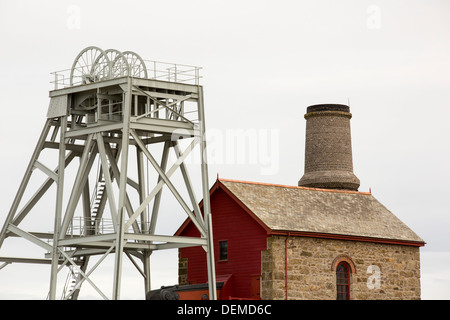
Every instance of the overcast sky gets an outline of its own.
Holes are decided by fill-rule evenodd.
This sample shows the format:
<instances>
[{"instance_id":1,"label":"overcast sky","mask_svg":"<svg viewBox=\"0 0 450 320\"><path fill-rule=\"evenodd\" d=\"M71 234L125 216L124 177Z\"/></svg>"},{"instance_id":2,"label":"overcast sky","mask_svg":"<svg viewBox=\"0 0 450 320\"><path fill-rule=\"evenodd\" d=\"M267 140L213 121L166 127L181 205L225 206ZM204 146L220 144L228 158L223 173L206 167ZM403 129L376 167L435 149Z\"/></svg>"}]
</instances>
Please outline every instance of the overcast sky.
<instances>
[{"instance_id":1,"label":"overcast sky","mask_svg":"<svg viewBox=\"0 0 450 320\"><path fill-rule=\"evenodd\" d=\"M70 68L79 51L89 46L135 51L145 59L202 66L208 138L210 184L214 184L217 174L224 178L295 185L303 174L305 122L303 117L307 106L320 103L349 103L353 117L351 121L354 171L361 181L360 191L372 190L373 195L428 243L421 250L422 299L450 299L450 235L449 170L450 150L450 2L446 0L346 1L166 1L0 1L0 99L1 107L0 128L0 224L5 219L45 120L49 101L47 92L52 89L50 72ZM49 267L13 265L0 270L0 298L44 299L48 288ZM177 283L177 261L175 252L154 255L152 279L154 288ZM234 138L238 132L250 135L256 133L257 139L245 146L245 155ZM130 288L135 281L140 291L124 290L122 298L142 298L140 280L129 280ZM166 221L174 232L185 217ZM20 251L4 247L0 254L18 256ZM52 213L42 217L53 223Z\"/></svg>"}]
</instances>

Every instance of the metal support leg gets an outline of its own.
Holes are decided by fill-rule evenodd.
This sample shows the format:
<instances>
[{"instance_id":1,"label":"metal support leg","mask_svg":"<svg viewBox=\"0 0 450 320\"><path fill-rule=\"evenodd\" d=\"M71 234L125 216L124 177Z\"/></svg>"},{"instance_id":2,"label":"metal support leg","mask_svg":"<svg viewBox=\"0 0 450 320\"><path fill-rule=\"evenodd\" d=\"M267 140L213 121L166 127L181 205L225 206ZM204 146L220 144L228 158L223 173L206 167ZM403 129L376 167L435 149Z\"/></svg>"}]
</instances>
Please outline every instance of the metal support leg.
<instances>
[{"instance_id":1,"label":"metal support leg","mask_svg":"<svg viewBox=\"0 0 450 320\"><path fill-rule=\"evenodd\" d=\"M214 249L212 229L212 223L211 214L207 214L207 235L208 239L206 256L207 254L207 261L208 283L210 300L217 300L216 279L215 268Z\"/></svg>"},{"instance_id":2,"label":"metal support leg","mask_svg":"<svg viewBox=\"0 0 450 320\"><path fill-rule=\"evenodd\" d=\"M145 276L144 281L145 294L147 294L151 289L151 283L150 264L150 257L152 253L152 251L150 250L144 250L143 253L143 257L142 259L144 272Z\"/></svg>"},{"instance_id":3,"label":"metal support leg","mask_svg":"<svg viewBox=\"0 0 450 320\"><path fill-rule=\"evenodd\" d=\"M139 201L140 203L144 202L146 195L144 164L143 157L143 153L137 145L136 149L137 163L138 174L139 194ZM142 260L144 275L144 286L145 294L147 294L151 289L150 261L151 250L144 250ZM144 209L141 214L141 229L143 234L148 234L149 228L147 216L147 209Z\"/></svg>"},{"instance_id":4,"label":"metal support leg","mask_svg":"<svg viewBox=\"0 0 450 320\"><path fill-rule=\"evenodd\" d=\"M120 299L120 291L122 270L124 229L126 206L125 207L126 197L127 174L128 164L128 157L130 133L130 121L132 97L132 78L128 78L127 86L125 94L125 100L123 114L122 143L120 179L119 184L119 201L118 205L119 221L119 227L117 231L115 260L113 289L113 299L118 300Z\"/></svg>"},{"instance_id":5,"label":"metal support leg","mask_svg":"<svg viewBox=\"0 0 450 320\"><path fill-rule=\"evenodd\" d=\"M139 191L138 189L139 197L139 202L141 203L144 201L146 194L144 165L143 156L142 152L139 147L136 147L137 168L138 172L138 179ZM144 209L141 214L141 227L142 233L148 233L148 228L147 209Z\"/></svg>"},{"instance_id":6,"label":"metal support leg","mask_svg":"<svg viewBox=\"0 0 450 320\"><path fill-rule=\"evenodd\" d=\"M65 133L67 129L67 116L62 116L60 119L61 124L60 129L59 157L59 167L57 179L57 186L56 203L55 214L54 233L53 238L52 259L51 270L50 287L50 291L49 300L55 300L56 294L56 288L58 268L59 253L58 246L58 241L60 237L61 225L63 198L64 175L65 167L65 156L66 150L65 137Z\"/></svg>"},{"instance_id":7,"label":"metal support leg","mask_svg":"<svg viewBox=\"0 0 450 320\"><path fill-rule=\"evenodd\" d=\"M201 143L201 167L202 179L203 201L203 205L205 221L207 225L207 259L208 279L210 300L215 300L217 299L214 252L212 225L212 219L210 207L207 160L206 142L205 129L205 122L203 98L203 91L201 86L199 86L199 102L198 106L199 110Z\"/></svg>"}]
</instances>

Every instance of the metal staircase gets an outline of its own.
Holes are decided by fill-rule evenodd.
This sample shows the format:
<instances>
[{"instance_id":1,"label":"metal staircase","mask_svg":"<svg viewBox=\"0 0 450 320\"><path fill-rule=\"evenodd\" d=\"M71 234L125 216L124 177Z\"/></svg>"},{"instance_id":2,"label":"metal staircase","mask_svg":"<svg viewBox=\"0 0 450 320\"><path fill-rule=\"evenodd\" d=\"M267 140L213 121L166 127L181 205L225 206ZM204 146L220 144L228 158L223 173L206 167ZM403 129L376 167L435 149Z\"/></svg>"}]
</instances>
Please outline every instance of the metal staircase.
<instances>
[{"instance_id":1,"label":"metal staircase","mask_svg":"<svg viewBox=\"0 0 450 320\"><path fill-rule=\"evenodd\" d=\"M62 296L62 300L72 300L77 298L74 294L75 289L81 278L81 275L79 269L72 266L69 266L69 271L64 288Z\"/></svg>"},{"instance_id":2,"label":"metal staircase","mask_svg":"<svg viewBox=\"0 0 450 320\"><path fill-rule=\"evenodd\" d=\"M102 200L103 199L106 187L104 177L103 179L103 175L100 180L97 182L96 187L94 191L93 196L91 200L91 227L93 230L96 235L98 232L99 223L101 216L100 218L99 212Z\"/></svg>"}]
</instances>

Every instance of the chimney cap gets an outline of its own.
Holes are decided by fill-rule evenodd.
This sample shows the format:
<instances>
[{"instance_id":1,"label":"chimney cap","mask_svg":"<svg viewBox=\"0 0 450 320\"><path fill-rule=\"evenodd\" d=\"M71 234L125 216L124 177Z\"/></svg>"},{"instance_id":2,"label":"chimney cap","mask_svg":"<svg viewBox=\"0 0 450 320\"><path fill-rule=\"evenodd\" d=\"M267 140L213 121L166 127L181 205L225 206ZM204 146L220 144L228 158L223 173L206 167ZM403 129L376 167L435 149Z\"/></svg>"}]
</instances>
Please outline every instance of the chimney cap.
<instances>
[{"instance_id":1,"label":"chimney cap","mask_svg":"<svg viewBox=\"0 0 450 320\"><path fill-rule=\"evenodd\" d=\"M337 111L350 113L350 107L346 105L340 104L316 104L318 105L314 105L307 107L307 113L313 112L326 111Z\"/></svg>"}]
</instances>

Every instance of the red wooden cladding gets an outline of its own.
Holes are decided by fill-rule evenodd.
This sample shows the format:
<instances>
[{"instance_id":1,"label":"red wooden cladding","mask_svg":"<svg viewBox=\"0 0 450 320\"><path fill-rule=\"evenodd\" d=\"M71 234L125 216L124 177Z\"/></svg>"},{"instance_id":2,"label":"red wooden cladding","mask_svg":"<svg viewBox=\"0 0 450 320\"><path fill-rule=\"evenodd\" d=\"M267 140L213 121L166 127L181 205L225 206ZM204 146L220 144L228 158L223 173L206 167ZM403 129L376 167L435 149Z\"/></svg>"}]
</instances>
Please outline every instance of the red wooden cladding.
<instances>
[{"instance_id":1,"label":"red wooden cladding","mask_svg":"<svg viewBox=\"0 0 450 320\"><path fill-rule=\"evenodd\" d=\"M266 243L267 233L265 229L239 205L238 201L234 199L221 188L219 186L211 195L211 206L213 229L213 236L215 255L216 275L233 275L230 279L232 286L232 296L239 298L254 298L258 296L258 285L255 285L255 281L261 273L261 251L266 249ZM189 284L202 283L207 282L207 277L206 256L203 248L200 247L180 248L180 258L188 258L188 271L187 276ZM191 223L183 229L179 235L184 236L200 236L194 225ZM227 241L228 245L227 256L227 260L219 260L219 242Z\"/></svg>"}]
</instances>

